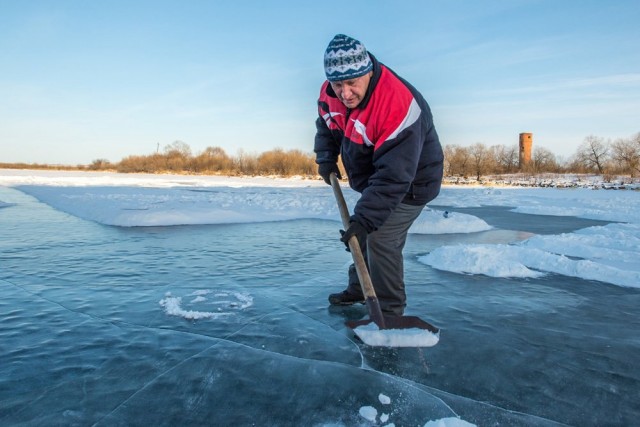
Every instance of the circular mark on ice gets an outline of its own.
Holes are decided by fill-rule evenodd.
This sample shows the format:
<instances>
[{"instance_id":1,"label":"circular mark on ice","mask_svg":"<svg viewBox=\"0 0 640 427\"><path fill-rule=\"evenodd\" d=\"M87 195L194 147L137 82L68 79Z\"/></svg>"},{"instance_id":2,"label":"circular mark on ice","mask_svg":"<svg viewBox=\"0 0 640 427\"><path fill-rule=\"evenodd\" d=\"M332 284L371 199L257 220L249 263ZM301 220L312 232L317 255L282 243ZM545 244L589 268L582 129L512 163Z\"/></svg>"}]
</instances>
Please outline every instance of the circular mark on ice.
<instances>
[{"instance_id":1,"label":"circular mark on ice","mask_svg":"<svg viewBox=\"0 0 640 427\"><path fill-rule=\"evenodd\" d=\"M173 296L171 292L167 292L164 298L158 302L164 309L166 315L181 317L188 320L211 319L232 315L239 310L243 310L253 305L253 297L247 293L237 292L221 292L214 294L212 299L209 295L213 293L208 290L198 290L185 296L192 297L187 307L183 307L183 298L178 296ZM212 305L215 311L211 311Z\"/></svg>"}]
</instances>

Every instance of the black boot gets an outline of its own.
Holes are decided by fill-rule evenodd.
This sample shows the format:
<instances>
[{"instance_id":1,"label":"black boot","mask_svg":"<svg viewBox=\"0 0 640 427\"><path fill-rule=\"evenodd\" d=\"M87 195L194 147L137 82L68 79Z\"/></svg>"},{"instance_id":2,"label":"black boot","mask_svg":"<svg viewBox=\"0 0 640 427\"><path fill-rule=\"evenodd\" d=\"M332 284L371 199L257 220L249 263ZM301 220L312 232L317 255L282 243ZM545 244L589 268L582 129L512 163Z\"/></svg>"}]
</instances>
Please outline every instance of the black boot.
<instances>
[{"instance_id":1,"label":"black boot","mask_svg":"<svg viewBox=\"0 0 640 427\"><path fill-rule=\"evenodd\" d=\"M364 304L365 302L364 297L362 296L352 294L345 290L339 293L331 294L329 295L328 299L331 305L352 305L356 303Z\"/></svg>"}]
</instances>

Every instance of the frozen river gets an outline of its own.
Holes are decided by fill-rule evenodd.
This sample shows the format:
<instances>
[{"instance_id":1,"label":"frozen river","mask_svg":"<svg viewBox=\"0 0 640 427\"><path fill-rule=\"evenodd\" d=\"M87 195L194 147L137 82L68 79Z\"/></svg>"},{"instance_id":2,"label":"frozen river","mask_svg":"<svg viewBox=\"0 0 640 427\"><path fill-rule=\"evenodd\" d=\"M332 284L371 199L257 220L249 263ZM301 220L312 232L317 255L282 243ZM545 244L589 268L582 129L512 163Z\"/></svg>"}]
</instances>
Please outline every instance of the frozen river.
<instances>
[{"instance_id":1,"label":"frozen river","mask_svg":"<svg viewBox=\"0 0 640 427\"><path fill-rule=\"evenodd\" d=\"M407 314L420 316L441 328L440 342L432 348L370 348L357 341L342 322L368 315L364 307L328 308L327 294L342 289L349 256L337 242L339 223L314 212L314 218L294 218L278 221L134 227L108 225L77 207L103 193L81 187L56 193L40 187L0 187L0 293L0 425L320 425L419 425L442 419L443 425L463 425L457 418L476 425L634 425L640 416L640 344L640 288L551 272L535 277L493 277L487 274L466 274L434 268L424 256L444 246L492 248L609 224L593 219L531 215L496 206L459 207L450 202L433 208L484 220L489 228L472 233L410 234L405 252L409 303ZM327 186L301 189L258 190L277 202L279 194L293 192L296 199L330 196ZM120 209L134 213L144 209L129 202L140 197L132 196ZM631 265L616 281L633 280L637 266Z\"/></svg>"}]
</instances>

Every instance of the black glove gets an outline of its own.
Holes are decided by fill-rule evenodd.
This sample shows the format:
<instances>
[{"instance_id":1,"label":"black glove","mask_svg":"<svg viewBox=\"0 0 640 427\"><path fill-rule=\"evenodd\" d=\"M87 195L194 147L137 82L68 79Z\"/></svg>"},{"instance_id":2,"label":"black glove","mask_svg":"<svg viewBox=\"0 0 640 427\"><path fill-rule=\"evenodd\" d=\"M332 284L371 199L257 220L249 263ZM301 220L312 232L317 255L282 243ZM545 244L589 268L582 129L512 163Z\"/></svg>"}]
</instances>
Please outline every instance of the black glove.
<instances>
[{"instance_id":1,"label":"black glove","mask_svg":"<svg viewBox=\"0 0 640 427\"><path fill-rule=\"evenodd\" d=\"M363 225L356 221L352 221L346 231L340 230L342 236L340 240L344 243L348 251L350 251L348 242L352 236L356 236L357 239L360 246L363 246L366 242L368 232Z\"/></svg>"},{"instance_id":2,"label":"black glove","mask_svg":"<svg viewBox=\"0 0 640 427\"><path fill-rule=\"evenodd\" d=\"M327 162L329 163L320 163L318 167L318 173L324 180L327 184L331 185L330 178L330 173L335 173L338 179L342 179L337 163Z\"/></svg>"}]
</instances>

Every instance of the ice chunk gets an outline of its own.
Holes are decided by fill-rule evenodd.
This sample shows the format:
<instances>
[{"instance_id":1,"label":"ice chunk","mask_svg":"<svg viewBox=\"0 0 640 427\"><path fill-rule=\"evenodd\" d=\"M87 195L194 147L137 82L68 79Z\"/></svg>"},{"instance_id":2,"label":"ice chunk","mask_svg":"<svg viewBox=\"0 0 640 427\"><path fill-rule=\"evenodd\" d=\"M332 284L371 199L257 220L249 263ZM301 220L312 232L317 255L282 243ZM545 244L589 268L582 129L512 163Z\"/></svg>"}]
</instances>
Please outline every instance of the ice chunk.
<instances>
[{"instance_id":1,"label":"ice chunk","mask_svg":"<svg viewBox=\"0 0 640 427\"><path fill-rule=\"evenodd\" d=\"M381 393L380 393L378 397L379 400L381 404L387 405L391 403L391 399L387 396Z\"/></svg>"},{"instance_id":2,"label":"ice chunk","mask_svg":"<svg viewBox=\"0 0 640 427\"><path fill-rule=\"evenodd\" d=\"M359 409L359 412L360 416L361 416L369 421L374 422L376 421L377 414L377 410L374 407L370 406L364 406Z\"/></svg>"}]
</instances>

